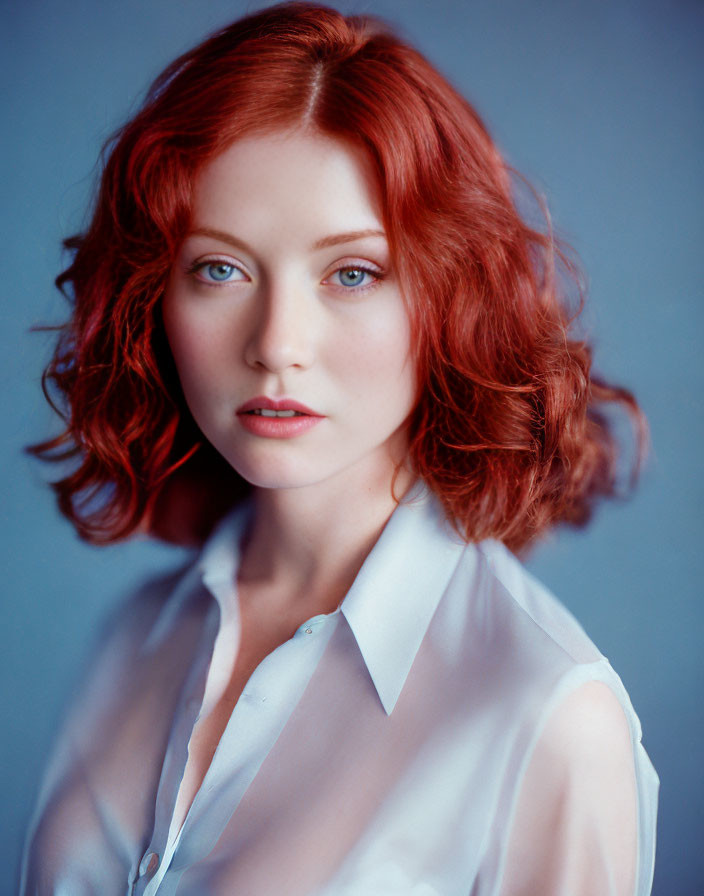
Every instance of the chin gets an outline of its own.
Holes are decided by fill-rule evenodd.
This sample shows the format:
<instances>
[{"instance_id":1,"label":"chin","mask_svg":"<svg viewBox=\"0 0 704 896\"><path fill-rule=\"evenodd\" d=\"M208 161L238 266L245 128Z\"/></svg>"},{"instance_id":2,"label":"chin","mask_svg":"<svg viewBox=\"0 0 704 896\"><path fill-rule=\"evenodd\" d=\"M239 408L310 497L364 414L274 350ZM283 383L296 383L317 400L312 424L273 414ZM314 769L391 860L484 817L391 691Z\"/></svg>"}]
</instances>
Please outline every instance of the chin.
<instances>
[{"instance_id":1,"label":"chin","mask_svg":"<svg viewBox=\"0 0 704 896\"><path fill-rule=\"evenodd\" d=\"M326 478L325 473L317 466L288 463L284 463L279 459L270 461L260 460L256 462L233 462L231 458L226 458L238 474L253 487L268 489L286 489L299 488L315 484Z\"/></svg>"}]
</instances>

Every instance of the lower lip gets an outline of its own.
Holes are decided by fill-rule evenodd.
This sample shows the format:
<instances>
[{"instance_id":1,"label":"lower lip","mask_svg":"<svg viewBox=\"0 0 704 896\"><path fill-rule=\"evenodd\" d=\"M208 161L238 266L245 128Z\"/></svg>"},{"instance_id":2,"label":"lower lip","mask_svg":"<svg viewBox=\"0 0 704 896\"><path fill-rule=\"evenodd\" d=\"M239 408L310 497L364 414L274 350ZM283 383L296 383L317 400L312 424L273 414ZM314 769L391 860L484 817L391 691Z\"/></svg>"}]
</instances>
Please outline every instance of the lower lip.
<instances>
[{"instance_id":1,"label":"lower lip","mask_svg":"<svg viewBox=\"0 0 704 896\"><path fill-rule=\"evenodd\" d=\"M255 435L270 438L286 439L300 435L310 430L325 418L320 416L305 415L289 417L271 417L248 413L241 413L236 416L245 430Z\"/></svg>"}]
</instances>

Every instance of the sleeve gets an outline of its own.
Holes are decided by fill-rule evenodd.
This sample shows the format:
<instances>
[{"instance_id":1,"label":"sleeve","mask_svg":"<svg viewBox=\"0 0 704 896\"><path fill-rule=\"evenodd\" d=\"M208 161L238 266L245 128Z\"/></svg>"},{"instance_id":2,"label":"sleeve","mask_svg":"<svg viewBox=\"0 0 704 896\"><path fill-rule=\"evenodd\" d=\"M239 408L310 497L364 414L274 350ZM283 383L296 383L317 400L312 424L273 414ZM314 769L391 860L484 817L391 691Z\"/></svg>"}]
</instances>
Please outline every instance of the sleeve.
<instances>
[{"instance_id":1,"label":"sleeve","mask_svg":"<svg viewBox=\"0 0 704 896\"><path fill-rule=\"evenodd\" d=\"M658 779L640 743L640 726L624 691L619 695L601 680L583 682L551 709L526 762L524 775L520 778L509 828L502 879L497 889L498 896L648 896L652 883Z\"/></svg>"}]
</instances>

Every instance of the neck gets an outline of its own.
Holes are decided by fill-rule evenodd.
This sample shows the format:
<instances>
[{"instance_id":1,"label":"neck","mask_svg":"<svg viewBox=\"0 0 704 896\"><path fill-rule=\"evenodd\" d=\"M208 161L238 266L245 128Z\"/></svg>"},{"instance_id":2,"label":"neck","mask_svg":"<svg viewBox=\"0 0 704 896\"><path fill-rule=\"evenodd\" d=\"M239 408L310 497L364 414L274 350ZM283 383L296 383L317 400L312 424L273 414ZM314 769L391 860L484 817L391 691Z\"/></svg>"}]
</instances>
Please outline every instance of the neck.
<instances>
[{"instance_id":1,"label":"neck","mask_svg":"<svg viewBox=\"0 0 704 896\"><path fill-rule=\"evenodd\" d=\"M339 605L396 506L391 490L391 473L387 470L384 475L373 475L366 471L340 477L340 481L327 481L299 488L255 490L253 522L244 544L238 582L243 590L256 590L259 598L280 607L298 608L308 615L333 612ZM396 480L394 491L398 499L405 493L414 479L411 473L402 469Z\"/></svg>"}]
</instances>

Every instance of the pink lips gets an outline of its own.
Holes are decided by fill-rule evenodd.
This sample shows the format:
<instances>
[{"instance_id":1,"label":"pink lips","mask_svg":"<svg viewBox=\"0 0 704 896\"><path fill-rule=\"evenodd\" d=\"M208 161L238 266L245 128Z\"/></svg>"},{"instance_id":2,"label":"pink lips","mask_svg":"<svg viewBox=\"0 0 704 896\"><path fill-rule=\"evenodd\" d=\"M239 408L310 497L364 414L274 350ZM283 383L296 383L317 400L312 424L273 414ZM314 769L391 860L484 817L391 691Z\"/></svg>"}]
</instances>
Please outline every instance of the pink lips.
<instances>
[{"instance_id":1,"label":"pink lips","mask_svg":"<svg viewBox=\"0 0 704 896\"><path fill-rule=\"evenodd\" d=\"M264 396L259 396L246 402L237 409L237 418L241 424L248 432L261 437L286 439L302 434L317 425L324 417L299 402L287 398L277 399L271 399ZM284 411L294 411L302 416L272 417L258 415L250 412L258 409Z\"/></svg>"}]
</instances>

